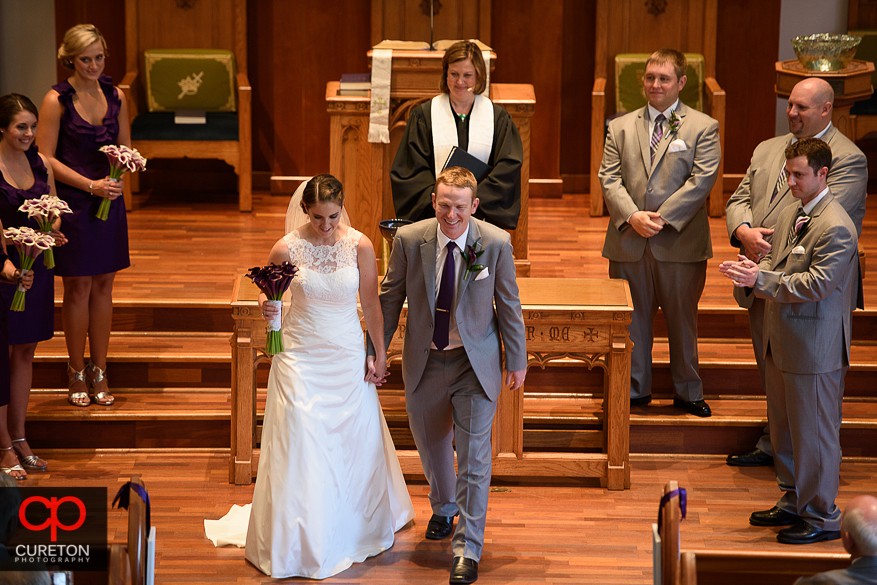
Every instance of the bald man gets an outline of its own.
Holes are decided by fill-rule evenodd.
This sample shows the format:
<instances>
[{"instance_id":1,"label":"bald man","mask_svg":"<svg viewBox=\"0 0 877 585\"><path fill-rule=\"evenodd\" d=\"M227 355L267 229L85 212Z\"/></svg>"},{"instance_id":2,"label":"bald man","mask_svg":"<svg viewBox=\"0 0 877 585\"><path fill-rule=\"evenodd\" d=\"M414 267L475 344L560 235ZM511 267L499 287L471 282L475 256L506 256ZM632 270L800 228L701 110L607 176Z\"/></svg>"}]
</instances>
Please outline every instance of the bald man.
<instances>
[{"instance_id":1,"label":"bald man","mask_svg":"<svg viewBox=\"0 0 877 585\"><path fill-rule=\"evenodd\" d=\"M852 498L843 513L841 535L844 548L850 553L852 562L850 568L822 573L798 579L795 585L854 585L877 584L877 498L868 495Z\"/></svg>"},{"instance_id":2,"label":"bald man","mask_svg":"<svg viewBox=\"0 0 877 585\"><path fill-rule=\"evenodd\" d=\"M790 133L764 141L756 147L746 174L726 206L726 224L731 244L757 264L771 249L771 237L780 211L796 201L789 189L783 170L786 162L784 150L798 139L813 137L820 138L830 146L833 155L827 182L833 196L851 218L860 237L866 202L867 162L861 150L831 124L834 93L828 82L818 78L807 78L795 85L788 100L787 115ZM765 387L765 369L762 338L765 301L735 286L733 294L739 305L748 309L752 341L763 392ZM773 452L767 426L754 449L743 454L727 456L727 464L737 466L760 466L773 464ZM863 308L860 272L854 281L852 306Z\"/></svg>"}]
</instances>

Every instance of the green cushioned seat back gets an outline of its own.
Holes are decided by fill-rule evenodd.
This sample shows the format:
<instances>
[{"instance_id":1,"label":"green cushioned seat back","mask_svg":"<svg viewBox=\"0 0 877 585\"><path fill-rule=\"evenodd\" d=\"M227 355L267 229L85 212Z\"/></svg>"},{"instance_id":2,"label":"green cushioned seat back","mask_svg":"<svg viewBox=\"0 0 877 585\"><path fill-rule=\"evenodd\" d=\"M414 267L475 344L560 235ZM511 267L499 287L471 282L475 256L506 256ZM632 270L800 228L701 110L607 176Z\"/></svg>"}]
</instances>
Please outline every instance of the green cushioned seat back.
<instances>
[{"instance_id":1,"label":"green cushioned seat back","mask_svg":"<svg viewBox=\"0 0 877 585\"><path fill-rule=\"evenodd\" d=\"M852 36L858 36L862 38L855 55L855 59L877 63L877 29L865 29L861 30L852 30L847 33ZM872 75L872 85L877 85L877 70Z\"/></svg>"},{"instance_id":2,"label":"green cushioned seat back","mask_svg":"<svg viewBox=\"0 0 877 585\"><path fill-rule=\"evenodd\" d=\"M615 56L615 72L616 112L631 112L646 105L647 101L643 92L643 79L646 63L650 54L644 53L623 53ZM686 85L680 93L680 98L683 103L699 111L703 110L704 57L699 54L692 54L686 53L685 56L688 61Z\"/></svg>"},{"instance_id":3,"label":"green cushioned seat back","mask_svg":"<svg viewBox=\"0 0 877 585\"><path fill-rule=\"evenodd\" d=\"M232 51L208 49L163 49L145 51L145 85L149 112L173 111L186 109L212 111L236 111L235 72L235 60Z\"/></svg>"}]
</instances>

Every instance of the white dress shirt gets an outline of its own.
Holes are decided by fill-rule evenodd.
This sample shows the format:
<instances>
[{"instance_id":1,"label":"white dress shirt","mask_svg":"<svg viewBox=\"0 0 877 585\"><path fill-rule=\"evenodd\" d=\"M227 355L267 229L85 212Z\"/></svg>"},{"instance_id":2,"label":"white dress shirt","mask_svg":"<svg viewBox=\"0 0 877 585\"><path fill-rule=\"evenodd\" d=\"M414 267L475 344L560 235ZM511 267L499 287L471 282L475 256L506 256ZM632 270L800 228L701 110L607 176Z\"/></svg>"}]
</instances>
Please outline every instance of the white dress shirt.
<instances>
[{"instance_id":1,"label":"white dress shirt","mask_svg":"<svg viewBox=\"0 0 877 585\"><path fill-rule=\"evenodd\" d=\"M454 260L455 260L454 295L450 316L449 331L449 343L443 350L448 350L462 347L462 343L456 323L455 314L464 261L462 256L467 240L469 228L468 223L466 228L461 236L453 240L456 244ZM447 244L452 240L442 232L441 227L437 225L437 243L435 289L435 296L438 297L447 254ZM430 349L437 349L433 342Z\"/></svg>"}]
</instances>

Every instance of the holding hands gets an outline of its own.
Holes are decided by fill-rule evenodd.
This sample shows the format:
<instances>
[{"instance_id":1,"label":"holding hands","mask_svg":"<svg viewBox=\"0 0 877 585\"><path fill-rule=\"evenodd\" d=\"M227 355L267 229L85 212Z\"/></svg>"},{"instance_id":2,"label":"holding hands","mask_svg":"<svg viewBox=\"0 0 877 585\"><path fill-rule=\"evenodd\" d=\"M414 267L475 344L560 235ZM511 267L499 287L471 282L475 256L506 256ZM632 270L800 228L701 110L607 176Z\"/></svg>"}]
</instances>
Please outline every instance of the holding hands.
<instances>
[{"instance_id":1,"label":"holding hands","mask_svg":"<svg viewBox=\"0 0 877 585\"><path fill-rule=\"evenodd\" d=\"M757 279L759 271L758 265L744 255L738 255L738 261L728 261L722 262L719 266L719 271L733 281L734 285L738 287L753 287Z\"/></svg>"},{"instance_id":2,"label":"holding hands","mask_svg":"<svg viewBox=\"0 0 877 585\"><path fill-rule=\"evenodd\" d=\"M734 235L742 244L747 257L754 262L759 262L771 249L771 245L764 238L774 233L774 229L759 227L755 228L742 224L735 230Z\"/></svg>"},{"instance_id":3,"label":"holding hands","mask_svg":"<svg viewBox=\"0 0 877 585\"><path fill-rule=\"evenodd\" d=\"M367 358L367 367L365 377L365 382L373 383L377 386L381 386L385 382L388 375L387 366L385 357L378 359L374 356L370 355Z\"/></svg>"},{"instance_id":4,"label":"holding hands","mask_svg":"<svg viewBox=\"0 0 877 585\"><path fill-rule=\"evenodd\" d=\"M649 238L659 233L666 223L658 212L646 211L636 211L629 217L628 222L638 234L645 238Z\"/></svg>"}]
</instances>

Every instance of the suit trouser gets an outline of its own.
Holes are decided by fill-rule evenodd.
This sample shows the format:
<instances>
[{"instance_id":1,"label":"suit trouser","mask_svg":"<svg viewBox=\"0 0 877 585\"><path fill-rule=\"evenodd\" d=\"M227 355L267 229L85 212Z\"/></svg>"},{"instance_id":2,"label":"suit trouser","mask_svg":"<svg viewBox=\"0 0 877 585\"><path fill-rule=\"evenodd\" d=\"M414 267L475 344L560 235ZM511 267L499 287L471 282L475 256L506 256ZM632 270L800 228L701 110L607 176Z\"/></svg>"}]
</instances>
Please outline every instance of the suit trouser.
<instances>
[{"instance_id":1,"label":"suit trouser","mask_svg":"<svg viewBox=\"0 0 877 585\"><path fill-rule=\"evenodd\" d=\"M685 401L703 400L703 386L699 374L697 340L697 306L705 285L707 261L688 263L658 261L654 257L648 244L642 258L636 262L617 262L609 260L609 274L611 278L622 278L629 282L634 308L632 321L629 327L630 337L634 344L631 361L631 398L639 398L652 394L652 354L654 321L658 306L662 308L667 323L670 354L670 367L675 396Z\"/></svg>"},{"instance_id":2,"label":"suit trouser","mask_svg":"<svg viewBox=\"0 0 877 585\"><path fill-rule=\"evenodd\" d=\"M776 365L772 355L768 354L765 361L765 375L767 387L768 419L778 485L784 493L777 503L778 508L798 515L814 527L825 530L840 530L841 513L835 503L839 487L839 470L841 459L839 428L841 417L842 382L847 368L819 374L795 374L781 371Z\"/></svg>"},{"instance_id":3,"label":"suit trouser","mask_svg":"<svg viewBox=\"0 0 877 585\"><path fill-rule=\"evenodd\" d=\"M406 394L406 408L411 429L430 488L429 497L433 513L444 516L460 514L452 541L453 556L465 556L479 562L482 552L492 464L491 431L496 405L482 389L463 347L447 351L431 350L423 376L415 391ZM456 447L458 474L454 470L454 443Z\"/></svg>"},{"instance_id":4,"label":"suit trouser","mask_svg":"<svg viewBox=\"0 0 877 585\"><path fill-rule=\"evenodd\" d=\"M763 391L766 391L764 348L763 333L765 304L765 300L755 296L753 302L748 310L748 314L750 325L751 337L760 379ZM769 424L763 428L763 434L759 439L755 447L768 455L773 456L774 452L771 443L769 432Z\"/></svg>"}]
</instances>

